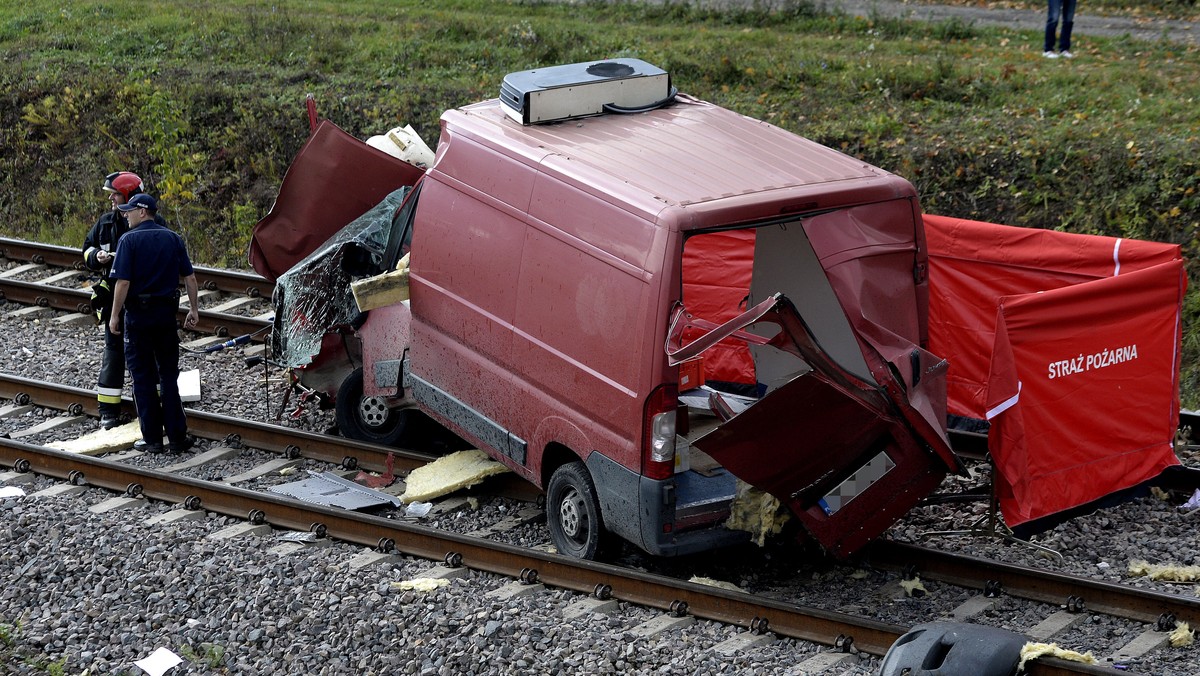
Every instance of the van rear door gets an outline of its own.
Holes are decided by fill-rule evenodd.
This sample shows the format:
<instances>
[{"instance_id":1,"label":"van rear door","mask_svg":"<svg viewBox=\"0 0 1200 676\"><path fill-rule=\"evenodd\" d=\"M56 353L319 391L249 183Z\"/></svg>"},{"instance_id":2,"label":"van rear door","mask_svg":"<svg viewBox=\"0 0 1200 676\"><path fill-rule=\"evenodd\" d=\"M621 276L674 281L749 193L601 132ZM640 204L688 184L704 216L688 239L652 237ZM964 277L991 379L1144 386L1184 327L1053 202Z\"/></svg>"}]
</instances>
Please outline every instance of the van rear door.
<instances>
[{"instance_id":1,"label":"van rear door","mask_svg":"<svg viewBox=\"0 0 1200 676\"><path fill-rule=\"evenodd\" d=\"M873 382L844 368L828 356L790 300L776 293L744 313L719 326L691 317L681 306L675 311L667 353L671 364L689 360L726 337L739 338L753 345L769 346L797 357L809 367L692 444L744 481L775 496L795 514L818 542L836 556L847 556L881 533L938 485L948 470L958 466L942 429L929 419L937 410L917 410L932 395L921 386L927 383L936 390L944 381L945 362L914 345L910 353L917 382L905 386L889 363L874 350L863 350ZM686 346L680 345L682 335L695 335L696 330L706 331ZM762 328L774 324L774 333L768 338Z\"/></svg>"}]
</instances>

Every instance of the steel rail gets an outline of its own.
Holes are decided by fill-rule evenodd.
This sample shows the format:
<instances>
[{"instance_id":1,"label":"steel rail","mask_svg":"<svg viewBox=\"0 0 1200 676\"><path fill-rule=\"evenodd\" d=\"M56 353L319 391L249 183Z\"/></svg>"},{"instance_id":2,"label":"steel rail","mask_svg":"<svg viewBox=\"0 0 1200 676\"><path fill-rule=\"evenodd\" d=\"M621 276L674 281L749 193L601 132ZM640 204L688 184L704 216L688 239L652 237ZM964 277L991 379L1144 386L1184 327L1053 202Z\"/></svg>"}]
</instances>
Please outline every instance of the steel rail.
<instances>
[{"instance_id":1,"label":"steel rail","mask_svg":"<svg viewBox=\"0 0 1200 676\"><path fill-rule=\"evenodd\" d=\"M537 581L585 593L594 592L600 585L608 585L614 598L666 610L686 605L687 614L748 627L753 620L765 618L771 632L831 645L841 636L851 636L855 648L880 655L907 629L894 625L800 606L596 562L582 560L351 511L312 504L274 495L28 444L0 438L0 463L17 469L173 503L199 498L199 508L291 530L321 532L334 539L434 560L460 557L464 567L520 578L524 570L535 570Z\"/></svg>"},{"instance_id":2,"label":"steel rail","mask_svg":"<svg viewBox=\"0 0 1200 676\"><path fill-rule=\"evenodd\" d=\"M392 454L395 472L406 472L436 460L436 455L372 444L211 413L187 409L189 432L204 438L221 441L235 437L243 444L258 449L297 457L301 456L348 467L382 471L386 469L387 456ZM16 399L20 396L29 403L58 410L77 410L98 416L98 406L93 390L34 380L0 372L0 398ZM136 418L135 405L127 398L122 399L122 412Z\"/></svg>"},{"instance_id":3,"label":"steel rail","mask_svg":"<svg viewBox=\"0 0 1200 676\"><path fill-rule=\"evenodd\" d=\"M85 289L75 289L25 281L0 278L0 297L23 304L45 307L88 315L92 313L90 302L90 292ZM209 311L200 309L198 324L194 331L209 333L220 337L250 334L261 342L263 330L271 325L268 321L256 318ZM187 309L181 308L177 314L181 317L186 316Z\"/></svg>"},{"instance_id":4,"label":"steel rail","mask_svg":"<svg viewBox=\"0 0 1200 676\"><path fill-rule=\"evenodd\" d=\"M888 540L876 540L862 555L873 566L899 570L912 566L925 577L968 588L982 589L990 579L999 582L1007 594L1042 602L1060 604L1072 596L1082 599L1090 610L1147 622L1155 621L1164 612L1194 624L1200 623L1200 599L1143 590L1117 584L1077 578L1058 573L933 550ZM207 439L223 440L235 435L242 443L253 448L379 472L385 472L389 454L392 458L393 470L401 475L435 460L440 456L408 449L394 448L188 409L189 431ZM0 398L25 399L30 403L59 410L77 410L97 415L94 391L0 373ZM504 475L495 485L503 495L532 502L541 492L515 475ZM123 402L124 411L133 414L133 404L127 398Z\"/></svg>"},{"instance_id":5,"label":"steel rail","mask_svg":"<svg viewBox=\"0 0 1200 676\"><path fill-rule=\"evenodd\" d=\"M394 472L401 475L432 462L441 456L435 454L368 443L191 409L187 409L189 432L204 438L220 441L235 437L246 446L291 457L303 457L340 465L349 469L359 468L381 473L386 471L390 456ZM57 410L77 410L93 416L98 416L98 404L93 390L40 381L0 372L0 398L27 399L29 403ZM528 482L513 474L504 474L492 484L502 495L527 502L533 501L542 493ZM122 412L136 417L133 402L123 397Z\"/></svg>"},{"instance_id":6,"label":"steel rail","mask_svg":"<svg viewBox=\"0 0 1200 676\"><path fill-rule=\"evenodd\" d=\"M260 509L266 522L282 528L310 530L319 522L332 537L369 546L392 541L400 552L430 559L444 559L448 553L459 553L468 567L516 577L527 567L548 584L590 593L601 584L611 585L614 598L670 610L676 601L686 603L691 615L748 627L762 619L774 633L830 645L847 635L858 650L881 655L904 632L903 628L820 610L798 609L793 605L592 562L586 562L342 510L321 507L284 498L49 449L0 438L0 464L16 467L22 460L29 463L28 471L71 480L73 475L91 485L124 492L136 483L146 496L180 504L194 495L207 510L242 518ZM294 447L303 455L333 462L354 456L360 466L382 469L387 453L393 453L397 468L426 463L433 456L383 447L189 410L189 425L199 434L216 438L236 434L252 446L285 452ZM46 407L66 409L76 405L94 413L95 401L92 391L0 374L0 398L20 398ZM1030 674L1042 675L1103 673L1077 664L1044 659L1031 665ZM533 490L528 483L513 477L518 485Z\"/></svg>"},{"instance_id":7,"label":"steel rail","mask_svg":"<svg viewBox=\"0 0 1200 676\"><path fill-rule=\"evenodd\" d=\"M15 261L23 261L43 265L70 268L87 272L82 256L82 249L34 242L4 237L0 237L0 257Z\"/></svg>"},{"instance_id":8,"label":"steel rail","mask_svg":"<svg viewBox=\"0 0 1200 676\"><path fill-rule=\"evenodd\" d=\"M174 503L288 529L313 532L344 541L433 560L453 561L470 568L586 593L605 588L611 597L633 603L823 644L855 649L882 656L907 629L901 626L802 606L601 563L582 560L339 509L310 504L288 498L36 446L8 439L0 439L0 463L23 472L30 472ZM1031 664L1028 673L1039 676L1110 673L1059 660L1042 660Z\"/></svg>"},{"instance_id":9,"label":"steel rail","mask_svg":"<svg viewBox=\"0 0 1200 676\"><path fill-rule=\"evenodd\" d=\"M9 238L0 237L0 256L15 261L24 261L86 271L80 249L65 246L45 244ZM275 284L253 272L230 270L200 266L195 266L198 281L202 288L217 290L233 294L243 294L250 297L271 298Z\"/></svg>"},{"instance_id":10,"label":"steel rail","mask_svg":"<svg viewBox=\"0 0 1200 676\"><path fill-rule=\"evenodd\" d=\"M998 581L1007 595L1046 603L1064 604L1072 597L1082 600L1087 610L1144 622L1154 622L1167 613L1194 626L1200 621L1200 598L1163 593L1110 582L1073 577L1065 574L965 555L945 552L888 540L877 540L869 545L863 555L868 558L873 566L895 569L914 568L921 576L963 587L983 589L988 581Z\"/></svg>"}]
</instances>

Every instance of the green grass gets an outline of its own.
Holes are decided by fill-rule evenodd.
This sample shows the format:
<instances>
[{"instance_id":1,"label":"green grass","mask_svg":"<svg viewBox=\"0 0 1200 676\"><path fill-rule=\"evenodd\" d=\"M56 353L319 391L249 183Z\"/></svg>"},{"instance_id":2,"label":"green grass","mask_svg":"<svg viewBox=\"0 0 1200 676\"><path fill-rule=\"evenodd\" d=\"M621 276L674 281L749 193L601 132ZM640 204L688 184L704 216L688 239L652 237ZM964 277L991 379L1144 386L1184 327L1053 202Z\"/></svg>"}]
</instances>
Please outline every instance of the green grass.
<instances>
[{"instance_id":1,"label":"green grass","mask_svg":"<svg viewBox=\"0 0 1200 676\"><path fill-rule=\"evenodd\" d=\"M314 93L320 113L362 139L401 124L412 124L430 145L436 144L440 111L496 95L504 74L538 66L636 55L668 70L681 90L797 132L906 177L918 187L926 211L1017 225L1150 239L1181 244L1190 260L1199 262L1200 195L1200 50L1176 44L1078 36L1076 60L1043 60L1040 32L982 27L958 20L932 24L825 13L809 2L775 1L730 14L694 9L676 2L658 6L618 3L350 0L344 2L64 3L30 0L0 6L0 147L0 216L12 236L77 245L107 203L98 187L104 174L121 168L139 171L163 201L166 217L185 234L196 259L204 264L244 267L250 228L268 211L289 162L308 135L303 96ZM1187 404L1200 403L1200 342L1195 320L1200 303L1191 293L1188 307L1184 391ZM1150 0L1127 11L1185 13L1193 5Z\"/></svg>"}]
</instances>

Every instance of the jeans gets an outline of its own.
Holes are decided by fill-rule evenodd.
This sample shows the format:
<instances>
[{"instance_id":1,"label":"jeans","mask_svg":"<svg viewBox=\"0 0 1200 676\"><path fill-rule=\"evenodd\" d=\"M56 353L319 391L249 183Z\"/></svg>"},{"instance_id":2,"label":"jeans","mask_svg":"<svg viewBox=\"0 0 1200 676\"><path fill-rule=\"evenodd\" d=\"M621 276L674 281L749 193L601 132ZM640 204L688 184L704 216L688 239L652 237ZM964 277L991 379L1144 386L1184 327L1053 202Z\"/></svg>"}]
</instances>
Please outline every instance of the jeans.
<instances>
[{"instance_id":1,"label":"jeans","mask_svg":"<svg viewBox=\"0 0 1200 676\"><path fill-rule=\"evenodd\" d=\"M1061 16L1062 22L1062 30L1059 39L1059 46L1058 51L1070 51L1070 39L1076 5L1076 0L1049 0L1048 11L1044 43L1044 51L1051 52L1055 51L1054 47L1056 30Z\"/></svg>"}]
</instances>

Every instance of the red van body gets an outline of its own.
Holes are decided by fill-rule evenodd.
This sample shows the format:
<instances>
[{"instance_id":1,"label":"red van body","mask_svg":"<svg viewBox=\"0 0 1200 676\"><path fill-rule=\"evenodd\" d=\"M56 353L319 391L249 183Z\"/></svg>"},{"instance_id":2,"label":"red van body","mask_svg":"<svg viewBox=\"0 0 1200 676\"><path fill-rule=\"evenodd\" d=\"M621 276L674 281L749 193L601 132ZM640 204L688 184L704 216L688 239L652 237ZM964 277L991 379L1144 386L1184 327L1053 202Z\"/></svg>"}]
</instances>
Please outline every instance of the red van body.
<instances>
[{"instance_id":1,"label":"red van body","mask_svg":"<svg viewBox=\"0 0 1200 676\"><path fill-rule=\"evenodd\" d=\"M957 466L945 434L945 362L926 352L926 253L918 196L906 180L768 124L681 94L668 106L634 114L605 114L534 126L517 123L495 99L443 113L435 161L406 198L399 217L410 245L410 301L370 310L353 328L339 331L338 372L354 371L363 401L384 402L394 417L416 407L547 492L547 517L556 545L562 552L591 559L612 533L655 555L678 555L744 540L748 534L725 528L737 478L771 493L792 511L808 534L836 556L848 555L885 530Z\"/></svg>"}]
</instances>

